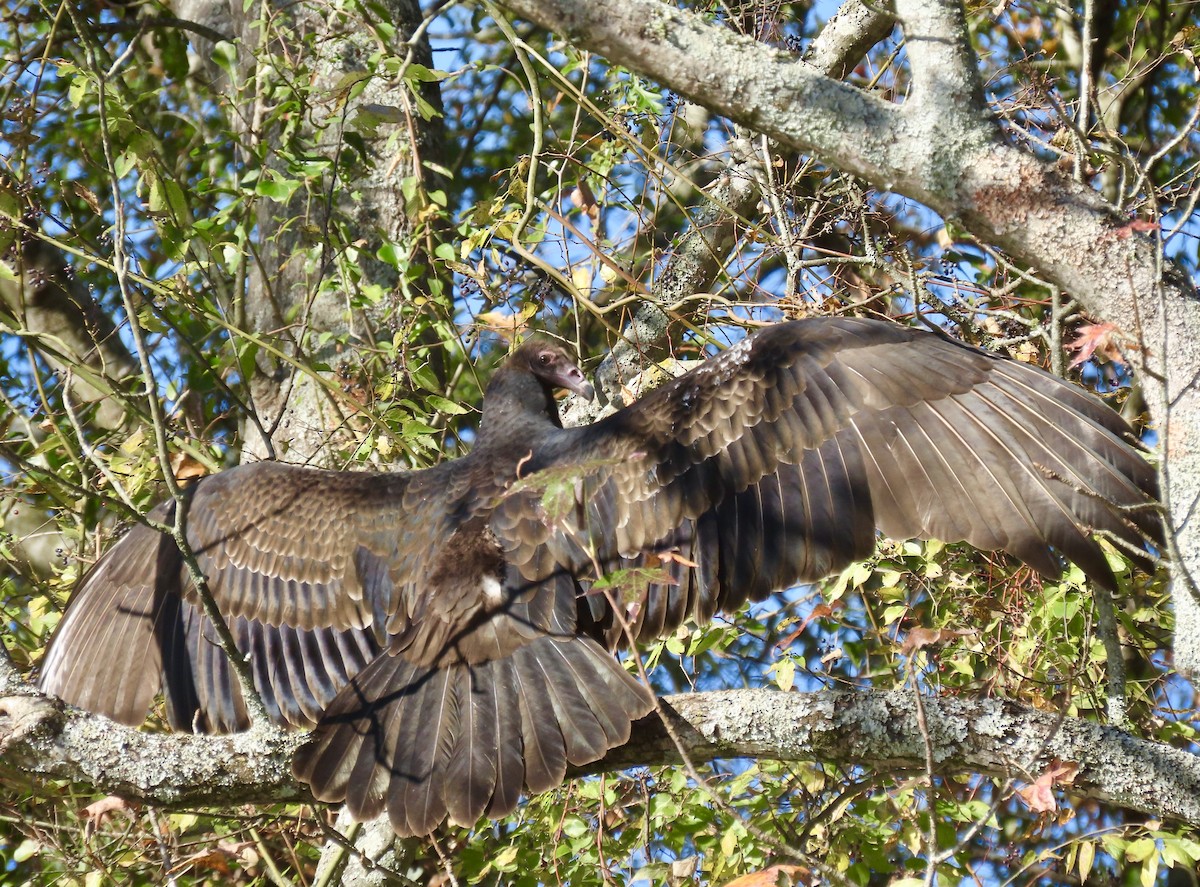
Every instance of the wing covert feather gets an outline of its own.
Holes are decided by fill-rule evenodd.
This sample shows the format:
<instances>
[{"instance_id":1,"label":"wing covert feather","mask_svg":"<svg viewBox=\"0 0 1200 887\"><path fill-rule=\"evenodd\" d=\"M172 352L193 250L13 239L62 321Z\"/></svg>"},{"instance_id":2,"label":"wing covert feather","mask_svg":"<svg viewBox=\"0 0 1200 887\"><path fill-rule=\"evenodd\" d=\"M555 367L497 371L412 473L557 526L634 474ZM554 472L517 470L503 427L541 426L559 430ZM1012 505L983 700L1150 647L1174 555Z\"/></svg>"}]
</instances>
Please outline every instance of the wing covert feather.
<instances>
[{"instance_id":1,"label":"wing covert feather","mask_svg":"<svg viewBox=\"0 0 1200 887\"><path fill-rule=\"evenodd\" d=\"M382 639L384 617L405 619L413 606L412 588L447 517L436 508L446 498L421 495L430 484L444 483L443 466L412 474L382 474L306 469L271 461L235 468L202 480L193 492L188 514L188 536L220 610L229 618L240 617L269 624L299 628L374 629ZM184 598L195 601L194 591L187 589Z\"/></svg>"}]
</instances>

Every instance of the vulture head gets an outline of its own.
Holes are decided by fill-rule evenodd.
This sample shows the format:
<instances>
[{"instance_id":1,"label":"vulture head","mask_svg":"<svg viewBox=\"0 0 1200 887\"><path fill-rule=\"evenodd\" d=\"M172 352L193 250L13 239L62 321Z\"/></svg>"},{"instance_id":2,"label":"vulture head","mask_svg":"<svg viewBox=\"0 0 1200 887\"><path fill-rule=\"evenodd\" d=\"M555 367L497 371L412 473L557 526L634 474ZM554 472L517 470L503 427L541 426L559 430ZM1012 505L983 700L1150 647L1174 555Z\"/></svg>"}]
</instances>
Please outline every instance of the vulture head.
<instances>
[{"instance_id":1,"label":"vulture head","mask_svg":"<svg viewBox=\"0 0 1200 887\"><path fill-rule=\"evenodd\" d=\"M590 402L594 397L594 388L566 350L557 344L536 338L524 342L508 359L507 367L517 372L526 371L538 379L547 387L565 389L581 396Z\"/></svg>"},{"instance_id":2,"label":"vulture head","mask_svg":"<svg viewBox=\"0 0 1200 887\"><path fill-rule=\"evenodd\" d=\"M524 442L530 432L535 432L545 424L562 427L554 395L558 389L564 389L579 395L590 401L594 398L594 388L566 350L555 343L535 337L522 343L495 373L485 391L479 442L490 446L511 447Z\"/></svg>"},{"instance_id":3,"label":"vulture head","mask_svg":"<svg viewBox=\"0 0 1200 887\"><path fill-rule=\"evenodd\" d=\"M466 825L513 811L523 791L542 792L629 739L632 722L654 710L654 697L611 655L614 649L664 636L688 620L701 622L801 581L815 581L871 554L879 531L895 538L935 538L1006 551L1054 578L1073 560L1094 583L1115 590L1118 584L1096 535L1112 538L1148 571L1163 543L1155 475L1127 423L1112 408L1060 378L928 333L871 319L817 318L773 325L592 426L562 429L553 395L561 387L590 399L593 389L564 349L537 339L518 347L486 388L480 431L470 454L424 470L387 474L317 470L276 463L247 464L198 481L188 500L188 542L270 718L282 724L315 729L293 766L320 801L345 802L359 819L387 813L398 834L426 834L447 818ZM71 703L137 725L161 690L169 720L178 730L239 731L250 723L239 685L172 538L138 524L82 579L42 663L41 686ZM642 586L608 597L597 580L620 572L647 577ZM173 499L153 512L160 525L174 523Z\"/></svg>"}]
</instances>

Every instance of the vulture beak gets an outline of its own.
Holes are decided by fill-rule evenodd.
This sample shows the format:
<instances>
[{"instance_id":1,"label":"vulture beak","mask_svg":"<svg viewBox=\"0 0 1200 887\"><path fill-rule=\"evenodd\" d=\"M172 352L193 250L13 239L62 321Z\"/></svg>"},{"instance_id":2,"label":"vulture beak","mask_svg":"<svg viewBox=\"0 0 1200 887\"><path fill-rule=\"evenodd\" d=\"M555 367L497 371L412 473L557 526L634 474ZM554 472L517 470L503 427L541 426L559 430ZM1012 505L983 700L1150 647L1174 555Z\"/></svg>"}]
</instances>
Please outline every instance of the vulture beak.
<instances>
[{"instance_id":1,"label":"vulture beak","mask_svg":"<svg viewBox=\"0 0 1200 887\"><path fill-rule=\"evenodd\" d=\"M554 380L559 386L580 396L590 402L594 400L595 394L594 386L589 382L580 368L570 365L564 369L560 375Z\"/></svg>"},{"instance_id":2,"label":"vulture beak","mask_svg":"<svg viewBox=\"0 0 1200 887\"><path fill-rule=\"evenodd\" d=\"M582 397L589 402L593 402L595 395L595 391L594 387L584 376L581 370L577 368L573 368L573 373L569 374L570 378L564 382L564 387L576 394Z\"/></svg>"}]
</instances>

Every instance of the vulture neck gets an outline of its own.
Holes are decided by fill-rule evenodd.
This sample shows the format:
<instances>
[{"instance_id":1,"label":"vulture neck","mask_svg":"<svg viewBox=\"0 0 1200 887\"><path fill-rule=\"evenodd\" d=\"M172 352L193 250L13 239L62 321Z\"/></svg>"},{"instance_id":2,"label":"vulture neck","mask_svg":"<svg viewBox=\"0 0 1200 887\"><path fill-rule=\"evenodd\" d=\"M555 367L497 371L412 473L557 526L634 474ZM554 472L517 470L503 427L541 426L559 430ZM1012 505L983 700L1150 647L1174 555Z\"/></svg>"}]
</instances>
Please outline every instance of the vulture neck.
<instances>
[{"instance_id":1,"label":"vulture neck","mask_svg":"<svg viewBox=\"0 0 1200 887\"><path fill-rule=\"evenodd\" d=\"M501 446L512 447L536 440L538 436L548 430L562 427L552 387L524 368L504 366L495 373L486 389L476 448Z\"/></svg>"}]
</instances>

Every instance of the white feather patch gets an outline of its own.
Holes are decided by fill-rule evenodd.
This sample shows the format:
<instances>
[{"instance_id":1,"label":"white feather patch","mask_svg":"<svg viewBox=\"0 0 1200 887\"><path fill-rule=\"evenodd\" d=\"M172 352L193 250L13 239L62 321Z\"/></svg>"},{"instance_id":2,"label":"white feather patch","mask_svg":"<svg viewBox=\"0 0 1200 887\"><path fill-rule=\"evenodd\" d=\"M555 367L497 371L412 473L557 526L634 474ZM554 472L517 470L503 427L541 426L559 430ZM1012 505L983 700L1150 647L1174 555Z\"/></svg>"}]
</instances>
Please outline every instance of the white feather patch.
<instances>
[{"instance_id":1,"label":"white feather patch","mask_svg":"<svg viewBox=\"0 0 1200 887\"><path fill-rule=\"evenodd\" d=\"M501 584L496 577L489 575L485 575L482 579L481 586L482 593L485 599L491 603L500 603L503 598L503 589Z\"/></svg>"}]
</instances>

